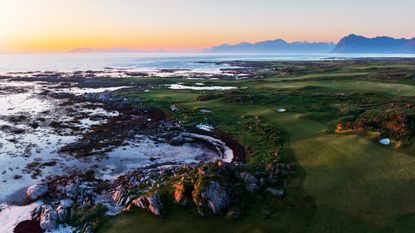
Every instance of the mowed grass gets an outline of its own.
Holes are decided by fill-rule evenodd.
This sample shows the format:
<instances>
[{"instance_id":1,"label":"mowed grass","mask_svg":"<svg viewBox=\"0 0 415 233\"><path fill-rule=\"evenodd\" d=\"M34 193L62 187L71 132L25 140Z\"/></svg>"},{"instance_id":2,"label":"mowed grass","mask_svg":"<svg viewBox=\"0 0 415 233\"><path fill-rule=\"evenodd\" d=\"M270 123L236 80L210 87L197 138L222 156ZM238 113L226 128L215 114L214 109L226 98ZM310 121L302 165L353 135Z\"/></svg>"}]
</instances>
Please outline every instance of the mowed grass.
<instances>
[{"instance_id":1,"label":"mowed grass","mask_svg":"<svg viewBox=\"0 0 415 233\"><path fill-rule=\"evenodd\" d=\"M244 115L256 116L268 123L283 130L284 134L284 153L289 154L298 166L300 179L293 179L294 187L288 187L288 196L295 196L297 191L304 192L311 197L315 206L290 210L286 209L276 211L270 219L265 219L261 213L262 207L255 207L255 201L247 216L235 221L218 218L202 219L182 209L172 208L168 218L158 219L141 212L132 214L123 215L106 223L100 232L243 232L285 232L344 233L359 232L388 233L415 232L415 158L410 152L389 146L380 145L371 134L331 134L329 121L305 117L309 113L299 105L302 103L287 98L290 102L279 102L274 105L251 105L230 103L219 100L207 101L195 101L193 99L204 92L157 90L146 93L136 93L135 95L156 103L163 100L167 103L175 103L182 107L196 110L202 108L212 110L214 115L223 120L224 124L215 125L218 129L229 133L243 144L260 153L267 153L269 148L253 135L244 134L238 123ZM316 76L297 77L295 81L278 79L238 82L234 85L245 86L252 90L271 93L280 89L294 89L312 86L351 93L380 93L396 96L415 96L415 86L407 83L390 83L382 81L367 81L359 80L359 75L350 74L343 80L309 80ZM288 113L275 113L276 107L287 107ZM338 78L340 76L329 74L324 77ZM352 75L357 80L350 80Z\"/></svg>"},{"instance_id":2,"label":"mowed grass","mask_svg":"<svg viewBox=\"0 0 415 233\"><path fill-rule=\"evenodd\" d=\"M375 93L387 93L392 95L407 96L415 96L415 86L413 85L401 83L379 82L354 80L344 79L346 80L329 81L331 80L319 81L313 80L309 81L303 80L294 82L290 81L284 82L270 82L250 83L250 87L258 90L265 89L269 90L276 89L288 89L310 87L316 87L331 88L340 91L348 91L368 93L370 92Z\"/></svg>"},{"instance_id":3,"label":"mowed grass","mask_svg":"<svg viewBox=\"0 0 415 233\"><path fill-rule=\"evenodd\" d=\"M281 211L276 210L271 216L265 217L261 214L263 205L255 206L256 201L250 205L251 207L249 213L239 219L235 220L227 219L223 217L199 217L188 209L176 206L171 206L167 207L169 214L162 218L155 217L147 213L137 210L111 219L103 224L98 231L100 233L155 233L180 233L184 232L199 233L262 233L285 232L304 232L307 228L310 220L314 213L314 209L296 209Z\"/></svg>"},{"instance_id":4,"label":"mowed grass","mask_svg":"<svg viewBox=\"0 0 415 233\"><path fill-rule=\"evenodd\" d=\"M270 114L269 119L284 128L290 134L290 145L299 163L306 172L304 183L304 191L312 196L317 206L317 211L308 232L383 232L383 229L395 229L395 220L415 212L414 188L415 172L415 157L405 154L392 148L379 145L366 136L330 134L325 132L325 126L316 122L304 120L293 114L287 114L283 117L274 117ZM406 223L400 222L399 226L404 229Z\"/></svg>"}]
</instances>

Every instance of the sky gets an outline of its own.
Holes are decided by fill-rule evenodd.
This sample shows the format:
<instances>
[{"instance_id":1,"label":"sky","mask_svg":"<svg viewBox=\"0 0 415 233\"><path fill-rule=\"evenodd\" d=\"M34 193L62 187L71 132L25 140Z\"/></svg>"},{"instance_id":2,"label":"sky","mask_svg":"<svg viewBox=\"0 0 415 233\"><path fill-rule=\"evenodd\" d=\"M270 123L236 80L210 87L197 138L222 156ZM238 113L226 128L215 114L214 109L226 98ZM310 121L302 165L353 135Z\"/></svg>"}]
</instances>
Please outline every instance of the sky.
<instances>
[{"instance_id":1,"label":"sky","mask_svg":"<svg viewBox=\"0 0 415 233\"><path fill-rule=\"evenodd\" d=\"M415 37L415 13L415 0L0 0L0 51L13 52L61 52L76 48L88 47L99 48L126 48L150 50L158 49L171 50L195 50L225 43L252 42L280 38L290 41L327 41L336 42L342 37L352 33L371 37L381 35L410 38Z\"/></svg>"}]
</instances>

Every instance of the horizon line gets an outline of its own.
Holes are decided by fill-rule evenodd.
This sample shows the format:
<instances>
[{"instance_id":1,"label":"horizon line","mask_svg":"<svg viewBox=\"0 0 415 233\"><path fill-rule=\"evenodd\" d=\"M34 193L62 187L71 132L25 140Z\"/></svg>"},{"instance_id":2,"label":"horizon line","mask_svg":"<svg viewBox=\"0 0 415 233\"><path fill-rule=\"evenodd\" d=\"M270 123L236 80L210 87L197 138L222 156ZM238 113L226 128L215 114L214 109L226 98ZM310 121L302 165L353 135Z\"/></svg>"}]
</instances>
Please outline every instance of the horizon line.
<instances>
[{"instance_id":1,"label":"horizon line","mask_svg":"<svg viewBox=\"0 0 415 233\"><path fill-rule=\"evenodd\" d=\"M198 48L181 48L177 49L159 48L151 49L132 47L122 47L118 46L110 47L98 47L88 46L76 47L63 50L55 50L57 51L40 49L30 50L24 51L14 50L0 50L0 54L52 54L75 53L99 53L103 54L118 53L155 53L199 53L203 52L208 49L224 45L238 45L244 43L248 43L253 44L270 41L282 40L288 43L330 43L336 45L344 38L352 35L359 36L371 39L382 37L387 37L397 39L404 39L408 40L415 39L415 37L397 37L382 35L369 37L359 34L351 33L347 35L340 38L337 42L331 41L319 41L297 40L288 40L281 38L269 39L265 40L249 41L242 41L235 43L224 43ZM83 50L81 49L88 50L94 50L96 51L81 52L83 51L77 52L72 50ZM125 50L127 51L104 51L107 50L117 50Z\"/></svg>"}]
</instances>

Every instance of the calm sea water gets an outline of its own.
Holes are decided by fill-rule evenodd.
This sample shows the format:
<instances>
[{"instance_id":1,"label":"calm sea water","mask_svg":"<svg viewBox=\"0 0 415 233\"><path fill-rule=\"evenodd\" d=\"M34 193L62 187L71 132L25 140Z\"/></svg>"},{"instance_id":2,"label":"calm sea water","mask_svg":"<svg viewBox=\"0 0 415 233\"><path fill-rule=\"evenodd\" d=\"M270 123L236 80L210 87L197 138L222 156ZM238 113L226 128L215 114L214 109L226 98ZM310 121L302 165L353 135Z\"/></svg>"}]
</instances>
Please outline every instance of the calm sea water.
<instances>
[{"instance_id":1,"label":"calm sea water","mask_svg":"<svg viewBox=\"0 0 415 233\"><path fill-rule=\"evenodd\" d=\"M333 54L200 54L119 54L73 54L68 53L64 54L0 54L0 73L27 71L74 71L97 70L102 70L106 68L124 68L147 71L161 69L191 69L197 72L211 71L220 68L216 64L196 63L202 61L218 61L241 60L264 60L287 61L304 60L309 61L322 60L332 58L340 59L362 57L415 57L415 55L401 54L395 54L391 55L387 54L364 54L343 55Z\"/></svg>"}]
</instances>

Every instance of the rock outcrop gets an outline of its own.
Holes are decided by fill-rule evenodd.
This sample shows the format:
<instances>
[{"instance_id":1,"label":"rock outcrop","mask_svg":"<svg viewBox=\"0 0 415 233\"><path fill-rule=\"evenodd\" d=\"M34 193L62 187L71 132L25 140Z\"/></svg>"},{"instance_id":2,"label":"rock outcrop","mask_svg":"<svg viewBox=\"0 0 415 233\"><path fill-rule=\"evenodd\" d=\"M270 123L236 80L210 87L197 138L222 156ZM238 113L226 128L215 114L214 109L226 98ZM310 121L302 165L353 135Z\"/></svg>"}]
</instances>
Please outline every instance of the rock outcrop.
<instances>
[{"instance_id":1,"label":"rock outcrop","mask_svg":"<svg viewBox=\"0 0 415 233\"><path fill-rule=\"evenodd\" d=\"M243 182L245 183L246 189L248 191L253 193L258 191L260 187L260 181L251 174L246 172L241 172L239 175L239 179Z\"/></svg>"},{"instance_id":2,"label":"rock outcrop","mask_svg":"<svg viewBox=\"0 0 415 233\"><path fill-rule=\"evenodd\" d=\"M58 219L58 215L57 211L52 208L52 206L48 205L44 205L43 208L42 212L40 216L40 227L45 230L52 230L56 228Z\"/></svg>"},{"instance_id":3,"label":"rock outcrop","mask_svg":"<svg viewBox=\"0 0 415 233\"><path fill-rule=\"evenodd\" d=\"M157 216L161 216L163 212L163 207L160 196L158 193L153 193L151 194L145 195L135 199L131 202L133 205L144 210L146 210Z\"/></svg>"},{"instance_id":4,"label":"rock outcrop","mask_svg":"<svg viewBox=\"0 0 415 233\"><path fill-rule=\"evenodd\" d=\"M213 214L217 215L227 208L228 208L231 203L231 199L228 193L224 187L218 182L214 181L210 181L209 184L205 185L205 189L199 191L196 187L193 193L193 200L197 207L201 215L205 215L206 207L210 209Z\"/></svg>"},{"instance_id":5,"label":"rock outcrop","mask_svg":"<svg viewBox=\"0 0 415 233\"><path fill-rule=\"evenodd\" d=\"M177 204L184 206L190 205L191 204L191 200L189 197L191 196L193 189L193 182L189 176L183 176L180 180L180 181L174 184L174 199Z\"/></svg>"},{"instance_id":6,"label":"rock outcrop","mask_svg":"<svg viewBox=\"0 0 415 233\"><path fill-rule=\"evenodd\" d=\"M33 201L37 200L48 192L49 189L47 184L43 183L37 183L39 184L35 184L27 188L26 193L26 198L29 200Z\"/></svg>"}]
</instances>

